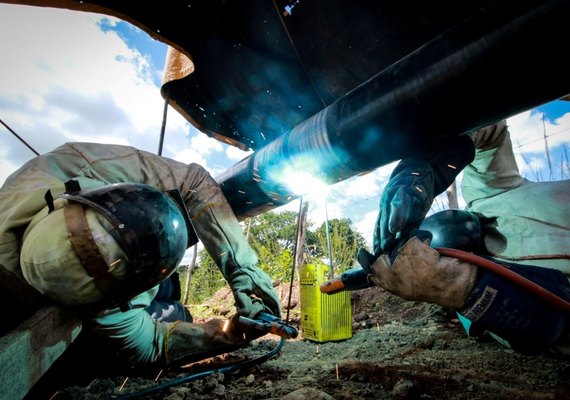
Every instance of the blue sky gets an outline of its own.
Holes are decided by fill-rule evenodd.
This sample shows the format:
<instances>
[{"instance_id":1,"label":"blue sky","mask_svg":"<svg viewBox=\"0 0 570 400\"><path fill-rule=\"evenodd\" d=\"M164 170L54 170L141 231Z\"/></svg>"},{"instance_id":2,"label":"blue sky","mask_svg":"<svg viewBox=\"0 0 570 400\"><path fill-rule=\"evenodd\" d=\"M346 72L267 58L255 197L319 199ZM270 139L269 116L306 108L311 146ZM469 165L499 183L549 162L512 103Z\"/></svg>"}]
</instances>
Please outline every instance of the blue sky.
<instances>
[{"instance_id":1,"label":"blue sky","mask_svg":"<svg viewBox=\"0 0 570 400\"><path fill-rule=\"evenodd\" d=\"M126 144L157 153L164 103L159 90L166 51L166 46L129 24L106 16L45 8L0 4L0 49L2 56L0 80L0 118L42 154L68 141L83 141ZM550 174L547 168L544 134L546 132L553 168L553 179L560 179L570 142L570 102L556 101L508 119L521 173L531 180L550 180ZM163 155L185 162L198 162L215 176L249 154L210 138L195 129L170 107ZM327 201L328 218L348 217L366 238L370 239L381 191L394 165L389 165L363 176L333 185ZM12 172L35 155L0 125L0 184ZM322 200L310 199L309 219L318 224L324 220L325 211ZM295 201L281 209L297 210L299 203Z\"/></svg>"}]
</instances>

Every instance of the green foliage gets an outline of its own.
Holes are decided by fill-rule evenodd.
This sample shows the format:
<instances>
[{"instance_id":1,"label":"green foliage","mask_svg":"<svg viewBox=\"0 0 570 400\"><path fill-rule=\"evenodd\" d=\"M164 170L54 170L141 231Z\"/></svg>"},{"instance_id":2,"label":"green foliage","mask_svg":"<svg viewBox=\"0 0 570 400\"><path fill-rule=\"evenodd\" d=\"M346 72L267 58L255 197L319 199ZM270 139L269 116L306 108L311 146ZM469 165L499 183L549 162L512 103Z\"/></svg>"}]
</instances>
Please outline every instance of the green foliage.
<instances>
[{"instance_id":1,"label":"green foliage","mask_svg":"<svg viewBox=\"0 0 570 400\"><path fill-rule=\"evenodd\" d=\"M297 228L297 213L290 211L280 213L268 212L250 219L247 223L249 231L249 241L259 258L259 262L258 266L270 275L272 279L277 280L290 281L291 269L294 257L294 252Z\"/></svg>"},{"instance_id":2,"label":"green foliage","mask_svg":"<svg viewBox=\"0 0 570 400\"><path fill-rule=\"evenodd\" d=\"M357 250L362 247L366 248L366 242L364 237L358 232L353 229L351 220L346 217L341 219L333 219L328 222L329 228L333 266L335 273L340 273L355 266ZM327 238L326 223L323 223L307 241L312 257L329 260L327 244Z\"/></svg>"},{"instance_id":3,"label":"green foliage","mask_svg":"<svg viewBox=\"0 0 570 400\"><path fill-rule=\"evenodd\" d=\"M201 249L199 252L198 257L199 262L192 272L189 290L190 295L188 301L192 304L198 304L208 299L218 290L227 284L225 280L214 262L205 249ZM186 275L184 266L179 268L181 283L181 287L185 288Z\"/></svg>"},{"instance_id":4,"label":"green foliage","mask_svg":"<svg viewBox=\"0 0 570 400\"><path fill-rule=\"evenodd\" d=\"M258 267L265 271L274 280L290 281L292 267L294 256L298 217L296 212L288 211L280 213L268 212L250 219L246 222L244 232L259 259ZM353 266L357 249L366 246L364 238L352 228L351 219L334 219L329 222L329 227L335 273L341 272ZM191 279L189 300L190 304L198 304L209 298L218 290L227 284L211 258L203 248L199 253L198 260L198 266L194 269ZM315 232L310 230L311 226L308 222L306 234L306 249L309 256L320 259L328 258L326 231L324 222ZM186 274L180 269L183 288Z\"/></svg>"}]
</instances>

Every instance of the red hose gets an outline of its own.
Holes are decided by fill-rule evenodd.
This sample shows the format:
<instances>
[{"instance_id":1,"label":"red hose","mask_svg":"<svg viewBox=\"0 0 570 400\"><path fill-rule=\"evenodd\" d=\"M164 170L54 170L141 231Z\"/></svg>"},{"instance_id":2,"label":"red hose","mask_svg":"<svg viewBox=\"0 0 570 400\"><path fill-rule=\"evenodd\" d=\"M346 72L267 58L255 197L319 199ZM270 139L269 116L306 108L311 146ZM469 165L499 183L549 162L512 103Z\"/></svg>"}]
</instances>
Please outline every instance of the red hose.
<instances>
[{"instance_id":1,"label":"red hose","mask_svg":"<svg viewBox=\"0 0 570 400\"><path fill-rule=\"evenodd\" d=\"M524 288L537 295L546 301L570 315L570 302L565 300L541 286L504 266L477 255L467 252L455 249L447 248L435 248L441 255L456 258L476 266L481 267L498 275Z\"/></svg>"}]
</instances>

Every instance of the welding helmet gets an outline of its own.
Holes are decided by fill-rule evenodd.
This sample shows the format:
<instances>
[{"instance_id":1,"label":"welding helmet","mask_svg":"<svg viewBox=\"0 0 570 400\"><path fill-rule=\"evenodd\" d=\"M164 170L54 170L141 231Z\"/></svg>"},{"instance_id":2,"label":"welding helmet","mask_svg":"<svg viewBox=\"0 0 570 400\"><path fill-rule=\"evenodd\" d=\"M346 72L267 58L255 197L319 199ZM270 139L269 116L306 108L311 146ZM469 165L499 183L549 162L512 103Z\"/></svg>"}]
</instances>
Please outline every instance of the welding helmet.
<instances>
[{"instance_id":1,"label":"welding helmet","mask_svg":"<svg viewBox=\"0 0 570 400\"><path fill-rule=\"evenodd\" d=\"M480 253L484 248L482 231L479 217L474 213L468 211L456 209L447 209L433 214L425 219L420 226L420 230L429 231L432 235L431 246L435 248L440 247L452 248L471 252Z\"/></svg>"},{"instance_id":2,"label":"welding helmet","mask_svg":"<svg viewBox=\"0 0 570 400\"><path fill-rule=\"evenodd\" d=\"M125 307L129 300L138 294L150 289L172 274L182 259L189 241L188 217L185 208L168 195L148 185L136 183L116 183L93 189L81 190L76 181L67 181L66 192L58 197L66 201L63 207L51 210L41 223L31 229L24 240L21 257L22 270L28 281L40 291L67 304L82 304L104 301L106 305ZM59 282L45 277L56 273L60 270ZM75 284L64 284L68 275ZM68 292L78 290L77 297Z\"/></svg>"}]
</instances>

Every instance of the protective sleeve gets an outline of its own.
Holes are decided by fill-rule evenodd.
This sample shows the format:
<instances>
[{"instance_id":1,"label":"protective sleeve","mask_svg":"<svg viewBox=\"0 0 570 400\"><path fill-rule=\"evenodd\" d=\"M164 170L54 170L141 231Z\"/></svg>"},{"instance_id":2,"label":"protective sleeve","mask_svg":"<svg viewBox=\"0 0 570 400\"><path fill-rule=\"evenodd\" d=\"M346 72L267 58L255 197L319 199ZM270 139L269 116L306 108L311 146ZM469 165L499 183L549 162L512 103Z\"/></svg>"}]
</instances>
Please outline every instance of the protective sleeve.
<instances>
[{"instance_id":1,"label":"protective sleeve","mask_svg":"<svg viewBox=\"0 0 570 400\"><path fill-rule=\"evenodd\" d=\"M464 169L462 184L463 195L469 208L476 200L492 197L520 186L525 180L520 176L514 155L506 121L503 120L495 124L481 129L470 134L476 149L474 161Z\"/></svg>"},{"instance_id":2,"label":"protective sleeve","mask_svg":"<svg viewBox=\"0 0 570 400\"><path fill-rule=\"evenodd\" d=\"M86 319L84 328L99 340L106 350L112 353L119 354L121 361L133 366L142 366L164 362L164 354L163 350L166 335L170 324L153 320L149 313L145 310L158 291L158 286L149 291L141 294L131 300L133 307L123 313L120 309L107 310L97 315L91 315Z\"/></svg>"}]
</instances>

